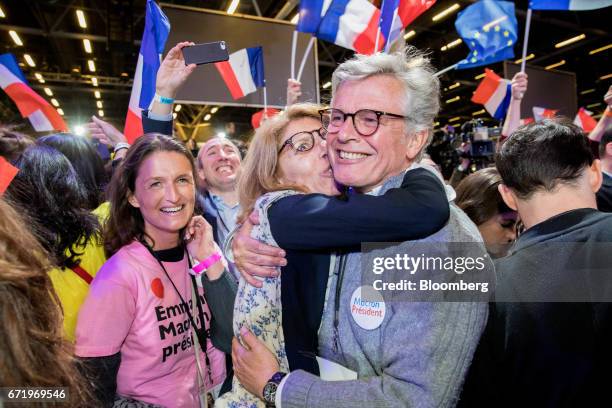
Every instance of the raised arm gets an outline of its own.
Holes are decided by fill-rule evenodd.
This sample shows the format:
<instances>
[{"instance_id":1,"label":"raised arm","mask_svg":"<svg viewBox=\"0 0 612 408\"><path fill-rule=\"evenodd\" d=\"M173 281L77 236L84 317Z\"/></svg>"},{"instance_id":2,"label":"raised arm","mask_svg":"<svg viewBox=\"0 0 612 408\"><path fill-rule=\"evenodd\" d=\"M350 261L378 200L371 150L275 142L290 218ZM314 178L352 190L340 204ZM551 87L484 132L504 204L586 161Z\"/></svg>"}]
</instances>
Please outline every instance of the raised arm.
<instances>
[{"instance_id":1,"label":"raised arm","mask_svg":"<svg viewBox=\"0 0 612 408\"><path fill-rule=\"evenodd\" d=\"M302 250L348 248L358 246L363 242L405 241L426 237L437 231L445 225L449 216L449 205L443 185L433 173L425 169L416 169L407 172L400 188L391 189L381 196L358 194L349 195L346 200L318 194L296 195L281 199L270 208L269 217L273 236L282 249L302 249Z\"/></svg>"},{"instance_id":2,"label":"raised arm","mask_svg":"<svg viewBox=\"0 0 612 408\"><path fill-rule=\"evenodd\" d=\"M588 138L591 140L599 142L605 132L612 124L612 84L608 90L608 91L604 97L604 101L606 105L606 109L599 120L595 128L589 133Z\"/></svg>"},{"instance_id":3,"label":"raised arm","mask_svg":"<svg viewBox=\"0 0 612 408\"><path fill-rule=\"evenodd\" d=\"M507 112L502 131L502 135L506 137L510 136L520 125L521 105L522 100L527 89L528 82L526 73L522 72L518 72L512 79L511 88L511 101Z\"/></svg>"},{"instance_id":4,"label":"raised arm","mask_svg":"<svg viewBox=\"0 0 612 408\"><path fill-rule=\"evenodd\" d=\"M156 79L156 94L164 98L174 99L178 91L187 79L196 68L196 64L185 65L182 48L195 44L191 42L180 42L170 50L162 62L158 71ZM170 135L172 134L172 115L173 103L161 103L156 98L148 111L143 111L142 117L143 129L145 133L154 132Z\"/></svg>"}]
</instances>

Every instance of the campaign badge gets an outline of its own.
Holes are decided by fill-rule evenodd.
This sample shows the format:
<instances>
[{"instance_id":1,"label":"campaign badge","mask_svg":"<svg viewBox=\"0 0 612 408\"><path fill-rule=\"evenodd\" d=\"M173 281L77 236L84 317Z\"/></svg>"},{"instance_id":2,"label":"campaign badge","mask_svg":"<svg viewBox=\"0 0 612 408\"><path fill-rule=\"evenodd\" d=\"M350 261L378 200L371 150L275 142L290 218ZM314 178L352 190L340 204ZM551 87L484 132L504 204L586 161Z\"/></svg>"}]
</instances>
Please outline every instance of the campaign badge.
<instances>
[{"instance_id":1,"label":"campaign badge","mask_svg":"<svg viewBox=\"0 0 612 408\"><path fill-rule=\"evenodd\" d=\"M379 327L382 323L384 319L386 311L386 307L381 293L375 290L372 286L366 285L356 288L351 297L350 306L351 314L356 323L362 328L366 330L373 330Z\"/></svg>"}]
</instances>

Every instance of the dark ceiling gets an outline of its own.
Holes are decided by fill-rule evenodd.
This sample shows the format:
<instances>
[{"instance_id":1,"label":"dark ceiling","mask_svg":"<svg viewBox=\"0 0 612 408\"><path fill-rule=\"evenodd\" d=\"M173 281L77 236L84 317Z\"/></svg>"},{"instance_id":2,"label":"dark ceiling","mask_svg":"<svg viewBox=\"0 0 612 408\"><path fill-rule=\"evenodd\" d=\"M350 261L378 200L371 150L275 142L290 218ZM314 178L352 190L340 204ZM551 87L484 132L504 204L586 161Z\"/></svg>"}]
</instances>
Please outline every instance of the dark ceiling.
<instances>
[{"instance_id":1,"label":"dark ceiling","mask_svg":"<svg viewBox=\"0 0 612 408\"><path fill-rule=\"evenodd\" d=\"M5 17L0 17L1 53L10 52L17 57L30 84L43 96L50 100L43 88L49 87L65 114L68 125L72 127L86 122L90 116L98 112L94 91L100 91L105 118L121 129L127 108L144 22L145 0L0 0ZM557 69L576 73L579 105L600 114L604 107L602 99L611 81L610 48L590 55L590 51L612 44L609 30L612 13L612 7L603 10L576 12L534 11L528 52L536 55L528 64L544 67L565 59L565 64ZM434 64L440 69L449 66L465 57L469 51L463 43L444 52L440 50L442 46L458 38L454 25L457 11L434 23L432 17L457 2L462 10L474 0L438 0L434 6L418 18L408 29L417 33L407 41L419 48L430 49ZM471 114L481 108L468 101L478 82L475 78L484 68L476 68L452 72L442 75L443 98L442 111L437 121L443 126L450 118L457 122L473 118ZM298 0L241 0L236 13L290 20L296 13ZM328 81L335 66L352 55L351 51L318 40L319 74L321 85ZM250 127L250 117L255 109L227 107L219 110L211 119L212 125L221 127L224 122L234 121L240 133L247 133ZM188 126L197 123L213 106L185 106L178 114L178 121ZM17 123L22 121L15 106L5 94L0 93L0 123ZM174 0L167 3L225 11L232 0ZM519 59L521 51L527 0L515 1L519 26L519 41L514 51ZM585 39L557 50L553 44L584 33ZM79 27L76 9L84 10L88 28ZM18 47L8 34L10 30L16 31L23 43ZM90 55L84 50L83 38L91 41L93 51ZM36 67L30 68L24 61L25 52L34 59ZM90 72L87 64L91 58L95 63L95 73ZM446 104L445 100L461 95L459 102ZM499 62L489 67L499 73L503 70ZM322 100L329 99L329 89L322 89ZM41 73L46 83L40 84L35 73ZM98 88L92 85L91 76L98 78ZM448 90L450 85L461 84Z\"/></svg>"}]
</instances>

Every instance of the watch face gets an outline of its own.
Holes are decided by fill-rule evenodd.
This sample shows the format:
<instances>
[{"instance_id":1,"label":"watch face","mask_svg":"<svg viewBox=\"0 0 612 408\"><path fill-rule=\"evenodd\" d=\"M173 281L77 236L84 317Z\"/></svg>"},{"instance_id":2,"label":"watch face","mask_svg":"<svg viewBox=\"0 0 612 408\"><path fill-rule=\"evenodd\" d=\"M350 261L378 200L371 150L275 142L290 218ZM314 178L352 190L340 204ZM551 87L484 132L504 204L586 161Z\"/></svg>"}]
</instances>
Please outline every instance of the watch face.
<instances>
[{"instance_id":1,"label":"watch face","mask_svg":"<svg viewBox=\"0 0 612 408\"><path fill-rule=\"evenodd\" d=\"M267 403L274 403L278 384L277 384L273 382L269 382L264 386L263 393L264 401Z\"/></svg>"}]
</instances>

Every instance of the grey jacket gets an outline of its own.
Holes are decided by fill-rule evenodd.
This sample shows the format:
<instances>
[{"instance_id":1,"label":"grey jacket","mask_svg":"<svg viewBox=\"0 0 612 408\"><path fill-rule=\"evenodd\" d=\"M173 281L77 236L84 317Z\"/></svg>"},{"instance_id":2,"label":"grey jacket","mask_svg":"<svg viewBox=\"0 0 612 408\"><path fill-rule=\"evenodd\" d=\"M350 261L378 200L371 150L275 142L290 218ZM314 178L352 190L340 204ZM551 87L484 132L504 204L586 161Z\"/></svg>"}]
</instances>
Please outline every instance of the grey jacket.
<instances>
[{"instance_id":1,"label":"grey jacket","mask_svg":"<svg viewBox=\"0 0 612 408\"><path fill-rule=\"evenodd\" d=\"M320 355L358 373L358 379L350 381L323 381L318 377L300 370L291 373L285 378L281 393L281 408L308 407L450 407L456 404L463 381L486 322L488 310L486 302L418 302L396 301L386 302L386 313L381 325L373 330L365 330L356 323L351 314L350 303L353 292L362 285L361 252L348 254L340 295L338 350L334 350L334 318L335 298L338 270L331 278L319 336ZM430 256L451 255L445 252L445 242L472 242L486 254L482 239L476 227L460 209L453 204L447 226L424 240L407 242L380 250L384 254L408 253L413 242L432 243ZM389 179L378 194L401 184L402 175ZM493 274L493 265L487 257L486 267Z\"/></svg>"}]
</instances>

